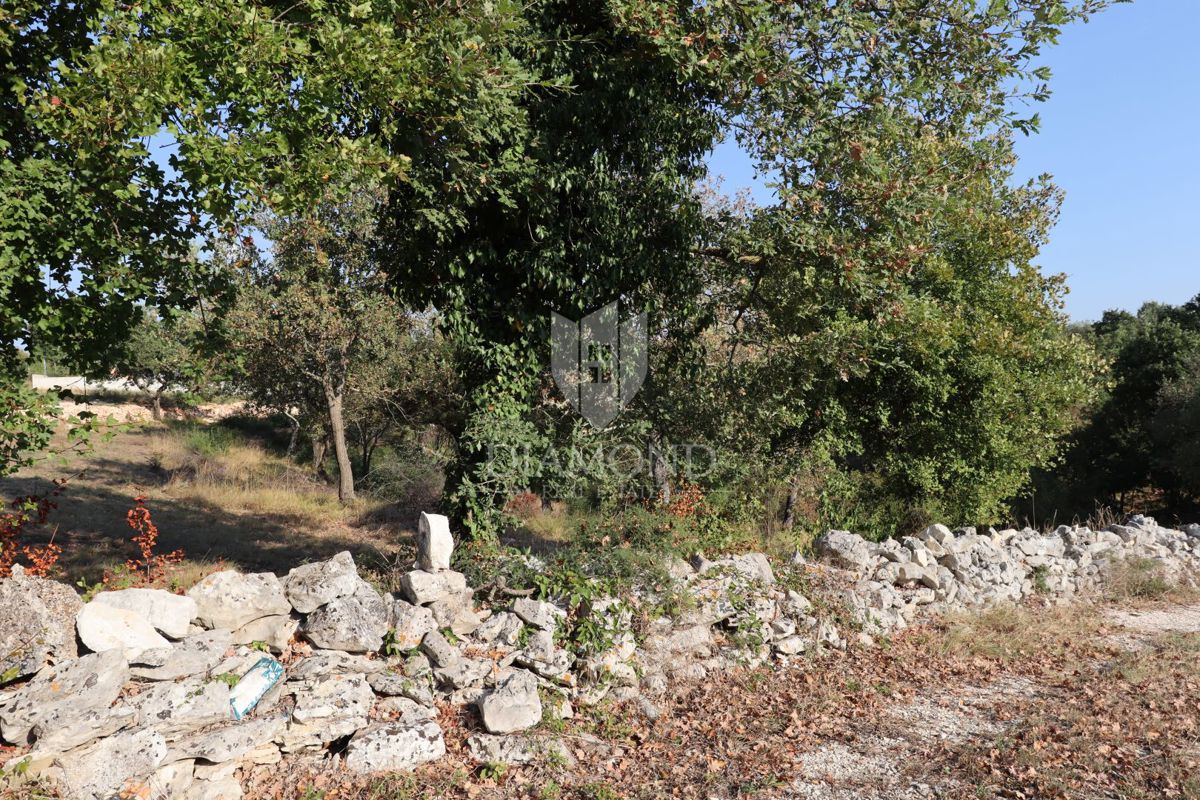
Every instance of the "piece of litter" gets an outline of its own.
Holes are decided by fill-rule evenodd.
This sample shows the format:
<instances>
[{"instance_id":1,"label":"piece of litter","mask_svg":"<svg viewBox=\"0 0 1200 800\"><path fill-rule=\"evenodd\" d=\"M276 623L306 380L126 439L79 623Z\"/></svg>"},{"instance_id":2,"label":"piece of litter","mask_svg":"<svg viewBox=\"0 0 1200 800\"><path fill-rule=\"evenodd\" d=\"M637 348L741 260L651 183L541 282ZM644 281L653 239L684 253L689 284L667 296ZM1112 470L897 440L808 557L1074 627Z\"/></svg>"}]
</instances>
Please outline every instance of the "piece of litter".
<instances>
[{"instance_id":1,"label":"piece of litter","mask_svg":"<svg viewBox=\"0 0 1200 800\"><path fill-rule=\"evenodd\" d=\"M230 702L235 720L240 720L254 709L266 693L280 681L285 673L281 663L270 657L263 657L243 676L233 688L230 697Z\"/></svg>"}]
</instances>

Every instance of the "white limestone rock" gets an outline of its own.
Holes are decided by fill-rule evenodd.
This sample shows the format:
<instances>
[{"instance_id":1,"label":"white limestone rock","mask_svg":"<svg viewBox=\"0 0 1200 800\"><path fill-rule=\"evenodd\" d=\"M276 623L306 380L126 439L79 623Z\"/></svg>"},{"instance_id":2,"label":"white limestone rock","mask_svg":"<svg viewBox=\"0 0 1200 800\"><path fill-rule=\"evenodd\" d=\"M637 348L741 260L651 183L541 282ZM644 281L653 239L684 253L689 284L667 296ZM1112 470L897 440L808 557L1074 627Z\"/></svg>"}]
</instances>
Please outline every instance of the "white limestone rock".
<instances>
[{"instance_id":1,"label":"white limestone rock","mask_svg":"<svg viewBox=\"0 0 1200 800\"><path fill-rule=\"evenodd\" d=\"M360 579L352 555L344 550L326 561L309 564L292 569L283 581L286 598L297 612L304 614L312 613L322 606L340 598L353 594L358 590Z\"/></svg>"},{"instance_id":2,"label":"white limestone rock","mask_svg":"<svg viewBox=\"0 0 1200 800\"><path fill-rule=\"evenodd\" d=\"M442 730L435 722L429 722L410 726L400 723L389 723L372 726L358 733L349 743L345 762L348 769L360 773L368 773L388 771L410 771L419 765L442 757L446 753Z\"/></svg>"},{"instance_id":3,"label":"white limestone rock","mask_svg":"<svg viewBox=\"0 0 1200 800\"><path fill-rule=\"evenodd\" d=\"M290 614L292 607L285 596L282 585L273 573L244 574L233 571L221 571L208 576L187 593L198 604L197 619L204 627L211 629L221 628L235 630L259 618Z\"/></svg>"},{"instance_id":4,"label":"white limestone rock","mask_svg":"<svg viewBox=\"0 0 1200 800\"><path fill-rule=\"evenodd\" d=\"M424 636L421 643L421 650L429 659L435 667L448 667L458 662L461 658L459 651L447 641L441 633L436 631L431 631Z\"/></svg>"},{"instance_id":5,"label":"white limestone rock","mask_svg":"<svg viewBox=\"0 0 1200 800\"><path fill-rule=\"evenodd\" d=\"M427 605L451 595L460 595L468 589L465 576L458 572L448 570L434 573L422 570L413 570L401 576L401 592L408 601L416 605Z\"/></svg>"},{"instance_id":6,"label":"white limestone rock","mask_svg":"<svg viewBox=\"0 0 1200 800\"><path fill-rule=\"evenodd\" d=\"M81 717L74 719L69 726L56 725L52 723L40 723L33 728L32 737L35 741L34 757L35 761L40 754L57 754L87 745L100 738L109 736L139 723L139 715L135 709L123 706L91 709Z\"/></svg>"},{"instance_id":7,"label":"white limestone rock","mask_svg":"<svg viewBox=\"0 0 1200 800\"><path fill-rule=\"evenodd\" d=\"M138 712L142 727L152 727L170 737L232 719L230 700L230 686L220 681L195 678L181 683L165 682L154 684L137 694L126 699L125 704Z\"/></svg>"},{"instance_id":8,"label":"white limestone rock","mask_svg":"<svg viewBox=\"0 0 1200 800\"><path fill-rule=\"evenodd\" d=\"M93 712L110 707L129 678L129 667L123 653L116 649L105 652L90 654L44 671L9 697L0 708L0 738L11 744L22 745L27 743L31 731L37 726L48 734L75 724Z\"/></svg>"},{"instance_id":9,"label":"white limestone rock","mask_svg":"<svg viewBox=\"0 0 1200 800\"><path fill-rule=\"evenodd\" d=\"M285 751L290 752L306 747L322 745L352 734L368 725L370 712L376 698L364 675L331 675L303 683L295 692L295 705L282 744Z\"/></svg>"},{"instance_id":10,"label":"white limestone rock","mask_svg":"<svg viewBox=\"0 0 1200 800\"><path fill-rule=\"evenodd\" d=\"M85 605L76 618L77 631L80 640L88 650L97 653L112 650L119 650L127 660L133 661L145 651L170 647L170 642L160 635L151 623L138 613L120 607L94 602Z\"/></svg>"},{"instance_id":11,"label":"white limestone rock","mask_svg":"<svg viewBox=\"0 0 1200 800\"><path fill-rule=\"evenodd\" d=\"M477 734L468 738L467 743L469 753L476 762L494 764L525 765L541 760L552 754L564 760L570 760L572 756L560 740L548 737L526 736L500 736L484 734Z\"/></svg>"},{"instance_id":12,"label":"white limestone rock","mask_svg":"<svg viewBox=\"0 0 1200 800\"><path fill-rule=\"evenodd\" d=\"M96 595L91 602L107 605L136 613L164 635L173 639L181 639L187 636L192 622L197 616L198 606L195 600L185 595L179 595L164 590L140 588L132 588L123 590L102 592Z\"/></svg>"},{"instance_id":13,"label":"white limestone rock","mask_svg":"<svg viewBox=\"0 0 1200 800\"><path fill-rule=\"evenodd\" d=\"M419 646L424 636L438 627L433 612L428 608L410 603L397 597L391 605L390 623L396 645L403 650L409 650Z\"/></svg>"},{"instance_id":14,"label":"white limestone rock","mask_svg":"<svg viewBox=\"0 0 1200 800\"><path fill-rule=\"evenodd\" d=\"M500 612L494 614L482 623L473 633L473 637L482 644L492 646L511 647L517 644L521 631L524 626L522 620L515 614L508 612Z\"/></svg>"},{"instance_id":15,"label":"white limestone rock","mask_svg":"<svg viewBox=\"0 0 1200 800\"><path fill-rule=\"evenodd\" d=\"M317 648L357 653L374 652L379 650L388 631L390 608L380 595L366 582L361 580L354 594L336 599L318 609L307 617L301 627L301 633Z\"/></svg>"},{"instance_id":16,"label":"white limestone rock","mask_svg":"<svg viewBox=\"0 0 1200 800\"><path fill-rule=\"evenodd\" d=\"M538 690L538 680L532 673L517 669L502 679L495 688L482 696L478 704L484 726L490 734L505 734L528 729L538 724L542 720L543 710Z\"/></svg>"},{"instance_id":17,"label":"white limestone rock","mask_svg":"<svg viewBox=\"0 0 1200 800\"><path fill-rule=\"evenodd\" d=\"M454 544L449 528L449 520L445 515L421 513L417 535L417 565L419 569L429 572L447 571L450 567Z\"/></svg>"},{"instance_id":18,"label":"white limestone rock","mask_svg":"<svg viewBox=\"0 0 1200 800\"><path fill-rule=\"evenodd\" d=\"M186 735L171 743L168 760L197 759L213 763L221 763L237 759L283 735L287 726L287 718L281 715L273 715L268 717L245 719L239 722Z\"/></svg>"},{"instance_id":19,"label":"white limestone rock","mask_svg":"<svg viewBox=\"0 0 1200 800\"><path fill-rule=\"evenodd\" d=\"M210 671L220 664L233 641L228 630L218 629L188 636L170 647L144 651L132 661L131 675L136 678L158 681L172 681L201 674Z\"/></svg>"},{"instance_id":20,"label":"white limestone rock","mask_svg":"<svg viewBox=\"0 0 1200 800\"><path fill-rule=\"evenodd\" d=\"M815 539L814 548L817 555L835 566L856 572L866 572L874 565L876 560L869 543L860 536L846 531L832 530Z\"/></svg>"},{"instance_id":21,"label":"white limestone rock","mask_svg":"<svg viewBox=\"0 0 1200 800\"><path fill-rule=\"evenodd\" d=\"M250 622L233 632L231 641L235 644L252 644L256 642L261 642L267 645L272 652L278 654L287 649L300 624L299 620L293 617L280 615L264 617Z\"/></svg>"},{"instance_id":22,"label":"white limestone rock","mask_svg":"<svg viewBox=\"0 0 1200 800\"><path fill-rule=\"evenodd\" d=\"M369 659L361 655L354 655L333 650L323 650L314 652L293 664L289 669L287 677L289 681L304 680L338 674L369 674L387 669L387 663L380 660Z\"/></svg>"},{"instance_id":23,"label":"white limestone rock","mask_svg":"<svg viewBox=\"0 0 1200 800\"><path fill-rule=\"evenodd\" d=\"M70 587L54 581L25 575L17 564L11 577L0 581L0 675L15 679L34 674L52 660L60 662L77 657L75 618L83 605L77 594Z\"/></svg>"},{"instance_id":24,"label":"white limestone rock","mask_svg":"<svg viewBox=\"0 0 1200 800\"><path fill-rule=\"evenodd\" d=\"M161 734L154 730L144 729L109 737L86 749L70 752L57 760L62 769L62 781L69 789L70 796L82 800L105 800L122 789L132 779L150 775L164 762L168 753L167 743Z\"/></svg>"},{"instance_id":25,"label":"white limestone rock","mask_svg":"<svg viewBox=\"0 0 1200 800\"><path fill-rule=\"evenodd\" d=\"M566 619L566 612L553 604L528 598L519 598L513 604L512 611L525 622L541 630L552 632L556 630L559 624Z\"/></svg>"}]
</instances>

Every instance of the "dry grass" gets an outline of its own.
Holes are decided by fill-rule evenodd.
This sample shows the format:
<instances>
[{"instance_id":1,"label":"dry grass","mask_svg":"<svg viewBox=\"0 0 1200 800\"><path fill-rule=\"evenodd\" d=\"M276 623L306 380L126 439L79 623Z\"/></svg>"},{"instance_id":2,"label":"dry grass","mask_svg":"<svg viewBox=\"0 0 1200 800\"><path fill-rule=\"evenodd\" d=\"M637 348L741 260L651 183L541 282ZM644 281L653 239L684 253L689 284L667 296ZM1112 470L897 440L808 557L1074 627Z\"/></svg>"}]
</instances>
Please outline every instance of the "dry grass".
<instances>
[{"instance_id":1,"label":"dry grass","mask_svg":"<svg viewBox=\"0 0 1200 800\"><path fill-rule=\"evenodd\" d=\"M945 655L962 658L982 658L1007 663L1022 662L1032 659L1070 659L1081 643L1099 635L1103 627L1103 621L1096 607L1082 604L1040 609L1016 606L999 606L980 612L967 612L949 617L939 623L940 637L937 646Z\"/></svg>"},{"instance_id":2,"label":"dry grass","mask_svg":"<svg viewBox=\"0 0 1200 800\"><path fill-rule=\"evenodd\" d=\"M314 480L308 470L268 452L261 444L214 435L211 428L191 426L178 430L153 433L148 443L150 465L167 476L164 491L179 500L202 506L223 505L233 513L269 516L285 516L309 527L353 521L385 504L376 500L360 499L350 506L342 506L329 486Z\"/></svg>"},{"instance_id":3,"label":"dry grass","mask_svg":"<svg viewBox=\"0 0 1200 800\"><path fill-rule=\"evenodd\" d=\"M399 510L384 500L365 498L347 507L338 503L335 488L313 477L309 467L291 462L273 451L269 443L223 425L197 421L166 424L143 421L126 424L111 440L99 443L93 454L72 457L67 463L47 461L0 482L0 498L47 492L54 477L70 477L47 527L29 532L31 541L44 542L51 537L64 548L60 578L92 584L134 554L125 517L136 496L144 496L161 533L160 551L183 549L188 556L175 573L175 583L184 587L225 562L242 569L284 572L294 566L348 549L367 566L380 559L378 553L393 554L410 546L416 511Z\"/></svg>"},{"instance_id":4,"label":"dry grass","mask_svg":"<svg viewBox=\"0 0 1200 800\"><path fill-rule=\"evenodd\" d=\"M1106 590L1117 600L1128 601L1147 601L1169 599L1178 599L1183 590L1165 573L1161 564L1153 559L1132 557L1112 565L1108 570Z\"/></svg>"}]
</instances>

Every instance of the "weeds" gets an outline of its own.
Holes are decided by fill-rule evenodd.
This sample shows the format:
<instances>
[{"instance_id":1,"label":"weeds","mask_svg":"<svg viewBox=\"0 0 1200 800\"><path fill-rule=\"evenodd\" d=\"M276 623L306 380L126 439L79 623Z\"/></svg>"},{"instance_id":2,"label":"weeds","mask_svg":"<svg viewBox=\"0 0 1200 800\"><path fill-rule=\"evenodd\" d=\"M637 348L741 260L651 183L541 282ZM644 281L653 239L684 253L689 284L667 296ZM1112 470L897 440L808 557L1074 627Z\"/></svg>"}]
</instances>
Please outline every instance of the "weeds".
<instances>
[{"instance_id":1,"label":"weeds","mask_svg":"<svg viewBox=\"0 0 1200 800\"><path fill-rule=\"evenodd\" d=\"M982 612L966 613L948 618L941 623L940 647L947 655L979 657L1006 662L1018 662L1033 658L1060 657L1067 656L1077 644L1095 633L1101 624L1096 615L1078 607L1053 609L1037 612L1014 606L998 606Z\"/></svg>"},{"instance_id":2,"label":"weeds","mask_svg":"<svg viewBox=\"0 0 1200 800\"><path fill-rule=\"evenodd\" d=\"M7 769L0 765L0 797L4 800L55 800L61 796L56 788L39 779L28 775L29 761L26 759Z\"/></svg>"},{"instance_id":3,"label":"weeds","mask_svg":"<svg viewBox=\"0 0 1200 800\"><path fill-rule=\"evenodd\" d=\"M1049 572L1048 567L1044 565L1037 565L1032 570L1030 574L1030 578L1035 591L1040 594L1047 594L1051 591L1047 580Z\"/></svg>"},{"instance_id":4,"label":"weeds","mask_svg":"<svg viewBox=\"0 0 1200 800\"><path fill-rule=\"evenodd\" d=\"M11 511L0 513L0 578L9 576L20 555L24 555L29 563L25 570L28 574L41 577L46 576L58 561L63 549L51 540L46 546L38 547L21 543L26 527L45 524L50 514L57 506L57 497L63 492L66 481L62 479L55 479L51 490L44 495L28 495L14 499L10 504Z\"/></svg>"},{"instance_id":5,"label":"weeds","mask_svg":"<svg viewBox=\"0 0 1200 800\"><path fill-rule=\"evenodd\" d=\"M1129 558L1111 566L1107 576L1107 589L1115 598L1129 600L1156 600L1161 599L1172 593L1176 587L1165 575L1161 566L1156 560L1145 558Z\"/></svg>"},{"instance_id":6,"label":"weeds","mask_svg":"<svg viewBox=\"0 0 1200 800\"><path fill-rule=\"evenodd\" d=\"M151 586L165 582L169 568L178 563L185 557L182 548L163 555L155 552L159 535L158 527L153 522L150 510L145 506L145 496L139 496L134 499L135 506L127 512L127 524L136 532L132 539L139 550L140 558L127 561L126 566L131 573L139 576L140 585Z\"/></svg>"}]
</instances>

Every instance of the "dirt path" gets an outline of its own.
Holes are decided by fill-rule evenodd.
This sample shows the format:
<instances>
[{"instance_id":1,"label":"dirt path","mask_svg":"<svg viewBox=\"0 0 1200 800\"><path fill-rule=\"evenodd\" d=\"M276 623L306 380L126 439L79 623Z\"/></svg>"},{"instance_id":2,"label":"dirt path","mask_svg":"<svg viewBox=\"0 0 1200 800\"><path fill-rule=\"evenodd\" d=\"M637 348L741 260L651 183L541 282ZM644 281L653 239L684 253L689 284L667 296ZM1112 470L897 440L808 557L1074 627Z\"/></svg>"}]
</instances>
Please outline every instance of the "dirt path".
<instances>
[{"instance_id":1,"label":"dirt path","mask_svg":"<svg viewBox=\"0 0 1200 800\"><path fill-rule=\"evenodd\" d=\"M1200 606L1193 602L1119 607L1082 604L1068 608L1004 608L918 627L876 645L754 668L725 670L688 684L674 685L668 696L599 705L537 732L566 744L567 757L499 770L483 769L467 755L465 740L479 730L469 711L441 718L449 753L446 761L381 784L350 784L334 779L318 764L308 775L272 768L280 798L318 797L336 782L338 800L392 800L411 797L503 800L742 800L985 800L989 799L1108 800L1115 798L1200 799Z\"/></svg>"},{"instance_id":2,"label":"dirt path","mask_svg":"<svg viewBox=\"0 0 1200 800\"><path fill-rule=\"evenodd\" d=\"M936 752L994 738L1003 731L1006 723L997 717L996 708L1013 701L1028 702L1040 698L1046 690L1025 677L1007 676L983 685L970 685L924 697L886 710L880 718L864 724L849 743L837 742L822 746L802 757L799 779L782 797L804 800L865 800L869 798L904 800L971 795L971 787L951 775L923 775L912 767L924 758L932 758Z\"/></svg>"},{"instance_id":3,"label":"dirt path","mask_svg":"<svg viewBox=\"0 0 1200 800\"><path fill-rule=\"evenodd\" d=\"M801 757L796 782L778 796L798 800L917 800L932 798L993 796L979 786L936 768L947 752L969 749L985 750L1000 740L1011 727L1030 717L1054 715L1074 700L1051 683L1010 674L982 685L969 685L927 696L885 710L880 716L861 722L847 739L823 744ZM1118 629L1102 636L1103 641L1119 648L1115 658L1095 662L1096 676L1114 669L1129 669L1137 663L1135 654L1160 648L1163 635L1200 635L1200 604L1175 604L1145 608L1109 608L1099 618ZM1102 792L1081 791L1073 796L1086 798L1112 796ZM1185 790L1163 796L1196 797ZM1013 707L1024 709L1020 716L1012 716Z\"/></svg>"}]
</instances>

